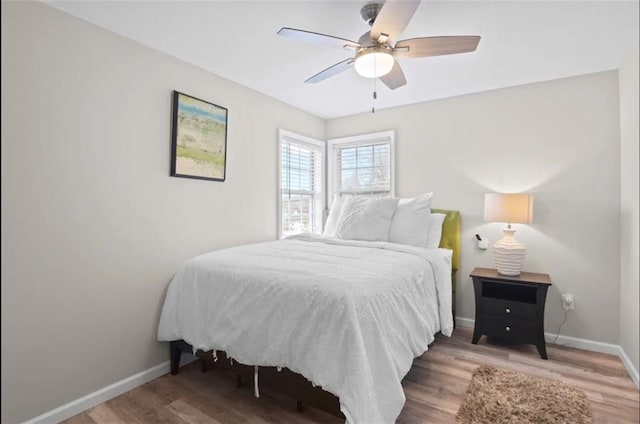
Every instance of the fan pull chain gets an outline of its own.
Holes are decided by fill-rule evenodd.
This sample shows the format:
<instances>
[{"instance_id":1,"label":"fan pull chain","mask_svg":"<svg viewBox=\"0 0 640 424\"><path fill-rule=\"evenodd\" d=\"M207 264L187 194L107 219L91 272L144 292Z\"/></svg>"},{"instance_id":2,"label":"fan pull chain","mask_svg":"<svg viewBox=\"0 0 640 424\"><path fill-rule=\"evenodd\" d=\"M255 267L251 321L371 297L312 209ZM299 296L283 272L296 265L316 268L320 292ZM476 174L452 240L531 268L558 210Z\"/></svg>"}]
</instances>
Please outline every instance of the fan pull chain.
<instances>
[{"instance_id":1,"label":"fan pull chain","mask_svg":"<svg viewBox=\"0 0 640 424\"><path fill-rule=\"evenodd\" d=\"M377 98L377 94L376 87L377 78L374 76L377 75L376 65L376 61L374 58L374 70L373 87L373 91L372 110L372 114L375 114L375 102Z\"/></svg>"}]
</instances>

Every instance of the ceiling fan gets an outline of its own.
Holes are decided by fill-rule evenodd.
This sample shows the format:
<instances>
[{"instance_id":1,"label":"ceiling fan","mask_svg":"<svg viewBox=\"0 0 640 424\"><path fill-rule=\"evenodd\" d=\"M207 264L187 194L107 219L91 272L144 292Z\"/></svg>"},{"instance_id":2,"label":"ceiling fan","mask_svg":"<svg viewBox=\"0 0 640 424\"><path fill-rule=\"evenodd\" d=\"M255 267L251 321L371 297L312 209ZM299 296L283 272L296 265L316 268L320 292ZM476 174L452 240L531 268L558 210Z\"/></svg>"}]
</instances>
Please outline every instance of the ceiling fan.
<instances>
[{"instance_id":1,"label":"ceiling fan","mask_svg":"<svg viewBox=\"0 0 640 424\"><path fill-rule=\"evenodd\" d=\"M374 0L364 5L360 12L362 19L372 28L362 35L357 42L342 38L319 33L285 27L278 30L278 35L307 42L326 46L350 49L355 52L355 56L337 63L310 77L304 83L316 83L336 75L354 66L358 74L370 78L379 78L388 88L393 90L406 84L405 76L397 60L399 58L414 58L472 52L476 49L481 36L454 36L422 37L396 41L405 29L420 4L420 0Z\"/></svg>"}]
</instances>

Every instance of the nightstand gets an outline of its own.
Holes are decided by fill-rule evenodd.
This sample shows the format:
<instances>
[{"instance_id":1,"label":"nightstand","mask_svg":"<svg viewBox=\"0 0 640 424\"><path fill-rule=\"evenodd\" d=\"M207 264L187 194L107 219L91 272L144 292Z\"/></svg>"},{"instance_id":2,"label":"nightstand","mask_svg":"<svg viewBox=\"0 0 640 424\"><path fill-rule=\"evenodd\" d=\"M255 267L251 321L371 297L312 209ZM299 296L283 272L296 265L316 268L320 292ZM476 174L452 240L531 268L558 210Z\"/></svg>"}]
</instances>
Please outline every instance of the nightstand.
<instances>
[{"instance_id":1,"label":"nightstand","mask_svg":"<svg viewBox=\"0 0 640 424\"><path fill-rule=\"evenodd\" d=\"M544 335L544 311L547 291L551 283L549 275L536 273L523 272L517 276L506 276L498 274L495 269L481 268L475 268L470 275L473 281L476 307L475 318L475 325L472 343L476 345L482 335L499 338L513 342L535 344L541 357L547 359L546 347Z\"/></svg>"}]
</instances>

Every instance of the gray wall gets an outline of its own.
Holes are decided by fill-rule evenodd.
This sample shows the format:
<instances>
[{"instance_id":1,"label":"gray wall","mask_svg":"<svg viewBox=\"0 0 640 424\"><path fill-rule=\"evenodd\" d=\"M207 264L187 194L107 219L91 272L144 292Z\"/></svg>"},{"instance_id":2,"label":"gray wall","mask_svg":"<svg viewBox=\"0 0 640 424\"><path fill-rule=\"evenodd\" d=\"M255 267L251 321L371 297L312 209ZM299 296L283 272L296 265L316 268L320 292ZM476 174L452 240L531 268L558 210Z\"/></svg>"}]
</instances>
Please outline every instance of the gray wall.
<instances>
[{"instance_id":1,"label":"gray wall","mask_svg":"<svg viewBox=\"0 0 640 424\"><path fill-rule=\"evenodd\" d=\"M227 246L276 238L277 128L281 127L317 138L324 138L324 121L251 90L140 45L39 3L9 3L2 1L2 423L15 423L35 416L168 360L167 346L155 341L157 321L167 284L178 267L193 255ZM169 177L171 91L175 89L229 108L227 181L223 183Z\"/></svg>"},{"instance_id":2,"label":"gray wall","mask_svg":"<svg viewBox=\"0 0 640 424\"><path fill-rule=\"evenodd\" d=\"M474 297L469 273L476 266L492 267L491 250L479 251L472 235L479 233L489 238L491 245L502 236L503 224L483 222L484 193L493 191L516 192L527 191L535 194L533 225L515 225L516 237L527 246L526 271L549 273L554 284L548 294L545 327L547 332L556 332L563 317L560 298L561 291L575 293L576 305L560 332L564 335L618 344L619 310L619 252L620 156L617 71L611 71L418 104L330 120L327 125L327 137L331 138L387 129L396 129L397 196L408 196L434 190L433 207L461 210L463 222L461 270L458 274L457 316L474 318Z\"/></svg>"},{"instance_id":3,"label":"gray wall","mask_svg":"<svg viewBox=\"0 0 640 424\"><path fill-rule=\"evenodd\" d=\"M639 306L640 293L639 286L639 235L640 231L639 220L639 112L639 95L638 44L619 70L620 100L621 149L621 224L620 240L621 246L621 280L620 303L620 344L631 360L637 372L640 368L639 359L640 332L639 325L640 321Z\"/></svg>"}]
</instances>

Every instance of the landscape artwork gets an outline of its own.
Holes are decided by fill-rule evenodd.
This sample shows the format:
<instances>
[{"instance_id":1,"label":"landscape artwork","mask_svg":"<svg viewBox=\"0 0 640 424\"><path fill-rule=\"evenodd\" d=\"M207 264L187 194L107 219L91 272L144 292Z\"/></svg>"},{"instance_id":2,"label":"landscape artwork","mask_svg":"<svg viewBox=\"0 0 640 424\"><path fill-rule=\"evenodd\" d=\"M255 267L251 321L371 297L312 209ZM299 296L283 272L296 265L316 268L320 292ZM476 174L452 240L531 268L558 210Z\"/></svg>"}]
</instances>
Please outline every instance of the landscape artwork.
<instances>
[{"instance_id":1,"label":"landscape artwork","mask_svg":"<svg viewBox=\"0 0 640 424\"><path fill-rule=\"evenodd\" d=\"M226 157L227 109L197 98L175 91L173 95L173 114L171 176L221 181L225 181L226 171Z\"/></svg>"}]
</instances>

